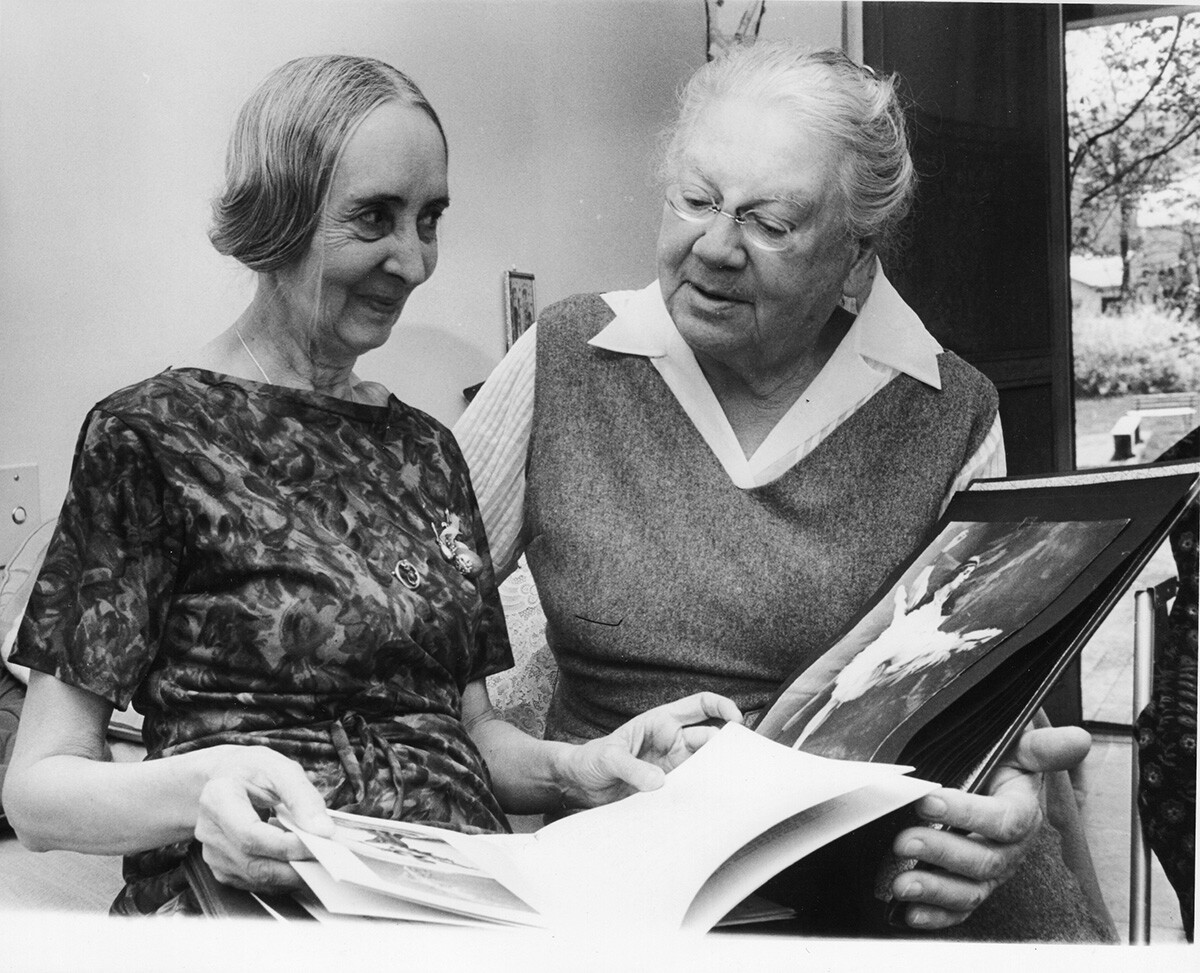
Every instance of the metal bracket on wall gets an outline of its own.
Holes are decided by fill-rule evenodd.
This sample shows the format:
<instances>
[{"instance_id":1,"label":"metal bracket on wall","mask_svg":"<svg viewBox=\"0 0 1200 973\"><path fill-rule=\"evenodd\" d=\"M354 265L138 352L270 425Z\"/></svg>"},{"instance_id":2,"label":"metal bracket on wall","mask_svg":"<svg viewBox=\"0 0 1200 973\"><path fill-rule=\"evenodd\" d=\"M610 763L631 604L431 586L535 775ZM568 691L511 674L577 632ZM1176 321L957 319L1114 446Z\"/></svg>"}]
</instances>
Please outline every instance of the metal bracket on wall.
<instances>
[{"instance_id":1,"label":"metal bracket on wall","mask_svg":"<svg viewBox=\"0 0 1200 973\"><path fill-rule=\"evenodd\" d=\"M38 467L34 465L0 466L0 568L5 567L16 553L22 543L41 522Z\"/></svg>"}]
</instances>

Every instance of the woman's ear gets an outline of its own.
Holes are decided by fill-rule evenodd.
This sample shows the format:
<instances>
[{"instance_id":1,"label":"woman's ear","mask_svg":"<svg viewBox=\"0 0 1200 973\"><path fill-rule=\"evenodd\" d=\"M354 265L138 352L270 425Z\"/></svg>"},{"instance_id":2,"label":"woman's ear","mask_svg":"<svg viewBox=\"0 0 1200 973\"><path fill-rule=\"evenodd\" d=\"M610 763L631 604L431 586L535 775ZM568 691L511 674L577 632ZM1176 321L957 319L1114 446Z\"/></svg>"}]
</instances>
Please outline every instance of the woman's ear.
<instances>
[{"instance_id":1,"label":"woman's ear","mask_svg":"<svg viewBox=\"0 0 1200 973\"><path fill-rule=\"evenodd\" d=\"M856 242L856 251L843 283L843 293L842 304L856 314L870 294L877 267L876 253L872 243L868 238Z\"/></svg>"}]
</instances>

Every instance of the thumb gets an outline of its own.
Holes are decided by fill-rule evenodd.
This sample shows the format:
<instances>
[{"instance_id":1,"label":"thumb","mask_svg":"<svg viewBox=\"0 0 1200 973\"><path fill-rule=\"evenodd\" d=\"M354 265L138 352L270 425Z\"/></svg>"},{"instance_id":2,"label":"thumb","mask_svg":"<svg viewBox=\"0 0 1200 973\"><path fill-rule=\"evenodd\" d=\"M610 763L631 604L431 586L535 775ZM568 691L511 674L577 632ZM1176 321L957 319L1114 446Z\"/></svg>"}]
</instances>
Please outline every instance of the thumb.
<instances>
[{"instance_id":1,"label":"thumb","mask_svg":"<svg viewBox=\"0 0 1200 973\"><path fill-rule=\"evenodd\" d=\"M293 764L276 775L273 788L277 797L276 806L283 806L297 826L310 833L323 837L332 837L335 829L333 821L329 815L323 798L298 764Z\"/></svg>"},{"instance_id":2,"label":"thumb","mask_svg":"<svg viewBox=\"0 0 1200 973\"><path fill-rule=\"evenodd\" d=\"M601 775L611 781L621 781L638 791L655 790L662 786L665 780L665 773L661 768L637 758L621 747L613 746L604 748L598 756L597 766Z\"/></svg>"},{"instance_id":3,"label":"thumb","mask_svg":"<svg viewBox=\"0 0 1200 973\"><path fill-rule=\"evenodd\" d=\"M1045 772L1071 769L1079 764L1087 755L1090 749L1091 735L1080 727L1047 727L1026 732L1021 737L1015 750L1007 763L1020 769L1032 772Z\"/></svg>"}]
</instances>

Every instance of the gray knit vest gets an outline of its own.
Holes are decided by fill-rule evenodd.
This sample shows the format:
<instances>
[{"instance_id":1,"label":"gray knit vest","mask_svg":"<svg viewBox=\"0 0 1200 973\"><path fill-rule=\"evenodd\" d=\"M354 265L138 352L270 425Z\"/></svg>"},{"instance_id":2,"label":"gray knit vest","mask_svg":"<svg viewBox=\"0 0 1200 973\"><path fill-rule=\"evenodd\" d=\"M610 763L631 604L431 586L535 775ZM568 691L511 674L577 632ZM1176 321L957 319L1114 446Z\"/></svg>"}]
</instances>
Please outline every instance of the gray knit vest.
<instances>
[{"instance_id":1,"label":"gray knit vest","mask_svg":"<svg viewBox=\"0 0 1200 973\"><path fill-rule=\"evenodd\" d=\"M548 619L547 638L559 665L559 681L548 715L547 738L573 740L596 737L652 706L704 689L725 693L747 711L763 707L789 672L812 661L928 532L956 475L985 439L997 413L997 392L981 374L950 352L940 355L941 391L901 374L801 461L767 486L742 491L734 485L648 359L591 348L585 343L614 317L598 295L585 295L562 301L539 314L534 418L525 506L526 554Z\"/></svg>"}]
</instances>

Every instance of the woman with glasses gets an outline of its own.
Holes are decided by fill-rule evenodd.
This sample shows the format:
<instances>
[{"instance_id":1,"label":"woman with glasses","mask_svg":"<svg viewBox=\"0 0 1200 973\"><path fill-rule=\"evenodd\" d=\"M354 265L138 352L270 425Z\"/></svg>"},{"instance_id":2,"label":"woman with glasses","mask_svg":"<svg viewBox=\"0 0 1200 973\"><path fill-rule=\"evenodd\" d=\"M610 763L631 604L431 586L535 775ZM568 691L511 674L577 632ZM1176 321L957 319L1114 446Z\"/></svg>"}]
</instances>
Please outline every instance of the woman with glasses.
<instances>
[{"instance_id":1,"label":"woman with glasses","mask_svg":"<svg viewBox=\"0 0 1200 973\"><path fill-rule=\"evenodd\" d=\"M646 706L702 688L729 694L746 713L766 705L784 678L829 642L921 540L953 491L975 477L1004 474L1004 452L995 389L980 373L938 343L890 284L877 257L909 207L916 182L894 84L836 52L760 44L704 66L687 84L661 167L664 196L655 281L642 289L572 297L544 310L482 389L454 431L469 463L497 566L503 574L523 550L540 593L559 676L545 731L554 740L580 741L606 732ZM891 881L909 926L963 937L1104 940L1113 934L1103 907L1094 915L1041 820L1042 772L1077 764L1089 745L1081 730L1030 731L986 797L945 790L918 805L923 818L963 830L905 829L893 849L918 864ZM1032 876L973 912L1022 866ZM851 932L858 921L841 913L823 931ZM1053 894L1025 895L1038 882Z\"/></svg>"}]
</instances>

